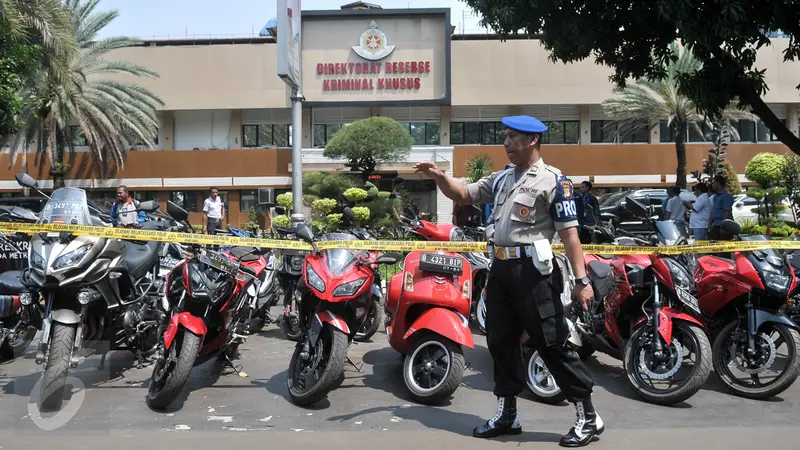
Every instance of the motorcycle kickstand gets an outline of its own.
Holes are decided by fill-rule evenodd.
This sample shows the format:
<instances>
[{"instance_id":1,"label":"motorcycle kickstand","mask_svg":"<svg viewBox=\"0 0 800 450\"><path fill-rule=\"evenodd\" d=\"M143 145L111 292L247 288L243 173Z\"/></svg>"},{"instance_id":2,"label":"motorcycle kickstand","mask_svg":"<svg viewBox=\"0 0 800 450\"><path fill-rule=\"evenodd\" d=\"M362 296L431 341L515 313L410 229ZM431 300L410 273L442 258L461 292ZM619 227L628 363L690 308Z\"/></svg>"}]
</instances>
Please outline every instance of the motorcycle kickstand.
<instances>
[{"instance_id":1,"label":"motorcycle kickstand","mask_svg":"<svg viewBox=\"0 0 800 450\"><path fill-rule=\"evenodd\" d=\"M101 360L97 368L97 370L103 370L106 358L108 352L104 352L101 357Z\"/></svg>"},{"instance_id":2,"label":"motorcycle kickstand","mask_svg":"<svg viewBox=\"0 0 800 450\"><path fill-rule=\"evenodd\" d=\"M362 363L359 365L358 365L348 356L346 356L346 362L352 366L360 373L362 372L363 363Z\"/></svg>"},{"instance_id":3,"label":"motorcycle kickstand","mask_svg":"<svg viewBox=\"0 0 800 450\"><path fill-rule=\"evenodd\" d=\"M227 353L223 355L224 359L224 365L229 367L233 369L237 374L237 375L241 377L241 368L243 368L243 364L237 368L237 367L232 361Z\"/></svg>"},{"instance_id":4,"label":"motorcycle kickstand","mask_svg":"<svg viewBox=\"0 0 800 450\"><path fill-rule=\"evenodd\" d=\"M136 368L141 370L144 366L143 367L144 362L144 358L141 349L137 349L137 363Z\"/></svg>"}]
</instances>

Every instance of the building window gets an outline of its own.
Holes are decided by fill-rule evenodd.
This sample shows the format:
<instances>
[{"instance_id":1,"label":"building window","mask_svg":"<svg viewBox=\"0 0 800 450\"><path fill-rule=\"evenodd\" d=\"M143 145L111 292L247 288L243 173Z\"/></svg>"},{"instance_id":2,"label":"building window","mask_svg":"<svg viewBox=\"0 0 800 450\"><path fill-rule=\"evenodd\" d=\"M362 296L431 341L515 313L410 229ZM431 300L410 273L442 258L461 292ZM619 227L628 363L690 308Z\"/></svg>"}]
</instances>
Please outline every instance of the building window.
<instances>
[{"instance_id":1,"label":"building window","mask_svg":"<svg viewBox=\"0 0 800 450\"><path fill-rule=\"evenodd\" d=\"M400 122L409 132L414 140L414 145L439 145L440 141L440 124L436 122Z\"/></svg>"},{"instance_id":2,"label":"building window","mask_svg":"<svg viewBox=\"0 0 800 450\"><path fill-rule=\"evenodd\" d=\"M451 144L456 145L502 145L504 140L503 125L499 122L451 122L450 126Z\"/></svg>"},{"instance_id":3,"label":"building window","mask_svg":"<svg viewBox=\"0 0 800 450\"><path fill-rule=\"evenodd\" d=\"M643 120L634 122L633 124L621 126L617 121L605 120L591 120L591 126L590 135L592 143L649 143L649 126L648 122Z\"/></svg>"},{"instance_id":4,"label":"building window","mask_svg":"<svg viewBox=\"0 0 800 450\"><path fill-rule=\"evenodd\" d=\"M542 144L579 144L580 140L579 125L579 121L550 121L545 123L549 130L542 136Z\"/></svg>"},{"instance_id":5,"label":"building window","mask_svg":"<svg viewBox=\"0 0 800 450\"><path fill-rule=\"evenodd\" d=\"M243 125L242 141L245 148L273 146L280 147L290 147L292 144L292 129L291 125L281 124L260 124L258 125Z\"/></svg>"},{"instance_id":6,"label":"building window","mask_svg":"<svg viewBox=\"0 0 800 450\"><path fill-rule=\"evenodd\" d=\"M73 147L82 146L88 146L87 141L80 126L73 125L68 127L69 138Z\"/></svg>"},{"instance_id":7,"label":"building window","mask_svg":"<svg viewBox=\"0 0 800 450\"><path fill-rule=\"evenodd\" d=\"M313 146L316 148L325 147L332 137L336 133L343 128L343 124L315 124L313 130L314 138L314 142Z\"/></svg>"},{"instance_id":8,"label":"building window","mask_svg":"<svg viewBox=\"0 0 800 450\"><path fill-rule=\"evenodd\" d=\"M171 194L171 201L185 210L190 213L197 212L201 210L198 206L198 191L172 191Z\"/></svg>"},{"instance_id":9,"label":"building window","mask_svg":"<svg viewBox=\"0 0 800 450\"><path fill-rule=\"evenodd\" d=\"M240 196L240 212L249 212L251 205L255 210L257 212L266 212L269 210L269 206L265 204L258 204L258 190L242 190Z\"/></svg>"},{"instance_id":10,"label":"building window","mask_svg":"<svg viewBox=\"0 0 800 450\"><path fill-rule=\"evenodd\" d=\"M775 142L779 140L760 119L756 122L748 120L741 120L731 124L739 133L740 142ZM786 119L780 119L781 123L786 127Z\"/></svg>"},{"instance_id":11,"label":"building window","mask_svg":"<svg viewBox=\"0 0 800 450\"><path fill-rule=\"evenodd\" d=\"M152 200L159 201L158 196L158 192L154 191L135 191L133 194L135 200L140 201L138 202L148 201Z\"/></svg>"}]
</instances>

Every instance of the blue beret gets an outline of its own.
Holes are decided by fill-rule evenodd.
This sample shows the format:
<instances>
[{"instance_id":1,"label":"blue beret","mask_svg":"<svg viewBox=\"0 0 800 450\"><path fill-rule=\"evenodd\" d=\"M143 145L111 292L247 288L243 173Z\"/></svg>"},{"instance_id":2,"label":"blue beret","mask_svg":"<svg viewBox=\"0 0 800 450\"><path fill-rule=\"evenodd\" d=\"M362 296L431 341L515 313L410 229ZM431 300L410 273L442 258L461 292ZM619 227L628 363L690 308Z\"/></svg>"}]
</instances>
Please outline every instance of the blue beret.
<instances>
[{"instance_id":1,"label":"blue beret","mask_svg":"<svg viewBox=\"0 0 800 450\"><path fill-rule=\"evenodd\" d=\"M504 126L525 133L544 133L548 129L546 125L534 117L522 115L524 116L512 116L504 117L501 121Z\"/></svg>"}]
</instances>

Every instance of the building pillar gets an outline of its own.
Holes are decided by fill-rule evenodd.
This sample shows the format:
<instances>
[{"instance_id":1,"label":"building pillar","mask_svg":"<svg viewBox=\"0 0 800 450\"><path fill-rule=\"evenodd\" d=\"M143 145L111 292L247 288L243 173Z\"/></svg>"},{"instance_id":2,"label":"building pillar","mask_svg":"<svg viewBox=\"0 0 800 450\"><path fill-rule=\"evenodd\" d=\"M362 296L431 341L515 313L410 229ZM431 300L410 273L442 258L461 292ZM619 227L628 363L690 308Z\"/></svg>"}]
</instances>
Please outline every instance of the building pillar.
<instances>
[{"instance_id":1,"label":"building pillar","mask_svg":"<svg viewBox=\"0 0 800 450\"><path fill-rule=\"evenodd\" d=\"M655 124L650 123L652 127L649 134L649 143L652 144L656 144L660 143L660 122L656 122Z\"/></svg>"},{"instance_id":2,"label":"building pillar","mask_svg":"<svg viewBox=\"0 0 800 450\"><path fill-rule=\"evenodd\" d=\"M243 148L243 142L241 142L243 134L242 122L243 114L242 109L235 109L231 111L230 126L229 132L231 137L228 144L228 148L233 149L238 149Z\"/></svg>"},{"instance_id":3,"label":"building pillar","mask_svg":"<svg viewBox=\"0 0 800 450\"><path fill-rule=\"evenodd\" d=\"M173 111L166 110L162 112L161 125L159 129L159 144L163 150L174 150L174 134L175 128Z\"/></svg>"},{"instance_id":4,"label":"building pillar","mask_svg":"<svg viewBox=\"0 0 800 450\"><path fill-rule=\"evenodd\" d=\"M580 121L579 125L580 137L580 145L587 145L591 144L591 105L580 105Z\"/></svg>"},{"instance_id":5,"label":"building pillar","mask_svg":"<svg viewBox=\"0 0 800 450\"><path fill-rule=\"evenodd\" d=\"M302 115L302 148L313 148L312 133L313 126L312 119L312 108L303 108Z\"/></svg>"},{"instance_id":6,"label":"building pillar","mask_svg":"<svg viewBox=\"0 0 800 450\"><path fill-rule=\"evenodd\" d=\"M445 146L449 146L451 141L450 130L451 106L441 106L440 111L440 141L439 145Z\"/></svg>"},{"instance_id":7,"label":"building pillar","mask_svg":"<svg viewBox=\"0 0 800 450\"><path fill-rule=\"evenodd\" d=\"M441 190L437 186L436 191L436 214L437 218L436 223L443 224L453 224L453 218L454 202L445 196ZM441 167L446 164L448 168L444 171L448 177L453 177L453 163L454 159L453 152L453 147L449 147L449 155L447 152L448 148L437 150L440 154L435 156L434 161Z\"/></svg>"},{"instance_id":8,"label":"building pillar","mask_svg":"<svg viewBox=\"0 0 800 450\"><path fill-rule=\"evenodd\" d=\"M787 128L796 136L800 136L800 105L795 103L793 104L787 104Z\"/></svg>"}]
</instances>

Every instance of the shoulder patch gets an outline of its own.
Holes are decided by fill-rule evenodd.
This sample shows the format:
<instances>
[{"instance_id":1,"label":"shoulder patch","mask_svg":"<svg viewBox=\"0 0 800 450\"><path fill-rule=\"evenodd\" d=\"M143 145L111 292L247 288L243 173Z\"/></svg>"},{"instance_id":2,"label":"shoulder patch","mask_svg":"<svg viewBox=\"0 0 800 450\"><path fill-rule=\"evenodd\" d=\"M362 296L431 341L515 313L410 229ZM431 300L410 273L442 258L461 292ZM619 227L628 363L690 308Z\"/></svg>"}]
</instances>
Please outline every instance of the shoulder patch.
<instances>
[{"instance_id":1,"label":"shoulder patch","mask_svg":"<svg viewBox=\"0 0 800 450\"><path fill-rule=\"evenodd\" d=\"M556 177L555 194L550 209L551 215L554 221L559 222L568 222L578 220L577 208L576 203L573 197L573 184L566 176L561 175Z\"/></svg>"}]
</instances>

